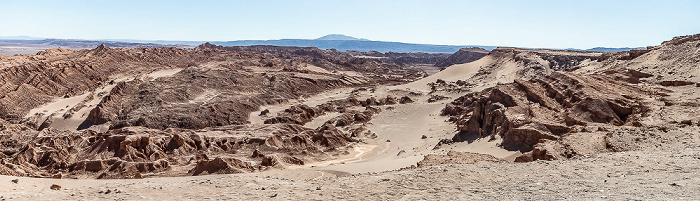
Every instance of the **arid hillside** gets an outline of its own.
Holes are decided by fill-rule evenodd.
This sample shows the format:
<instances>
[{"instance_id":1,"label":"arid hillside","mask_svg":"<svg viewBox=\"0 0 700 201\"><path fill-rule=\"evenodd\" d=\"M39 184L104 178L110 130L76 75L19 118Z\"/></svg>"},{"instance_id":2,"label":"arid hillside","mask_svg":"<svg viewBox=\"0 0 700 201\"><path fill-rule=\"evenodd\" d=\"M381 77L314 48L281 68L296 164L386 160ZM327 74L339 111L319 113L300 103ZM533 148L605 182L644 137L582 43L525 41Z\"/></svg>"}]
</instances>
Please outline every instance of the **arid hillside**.
<instances>
[{"instance_id":1,"label":"arid hillside","mask_svg":"<svg viewBox=\"0 0 700 201\"><path fill-rule=\"evenodd\" d=\"M56 199L80 196L85 199L147 199L177 195L184 199L216 198L289 199L568 199L698 199L698 149L700 145L700 59L700 35L676 37L657 46L622 52L596 52L500 47L493 50L463 49L453 55L414 53L344 52L314 48L261 46L227 47L205 44L193 49L161 48L114 49L103 46L90 50L51 49L32 56L3 56L0 60L0 171L0 182L23 176L40 177L45 179L19 178L5 194L26 199L44 197L22 193L18 188L33 192L51 191L44 181L69 188L50 192ZM445 69L429 74L422 70L438 61ZM47 178L81 178L77 180L51 180ZM195 177L152 178L174 176L201 176ZM143 180L97 180L93 179L135 179Z\"/></svg>"},{"instance_id":2,"label":"arid hillside","mask_svg":"<svg viewBox=\"0 0 700 201\"><path fill-rule=\"evenodd\" d=\"M379 62L357 57L348 53L314 48L260 46L242 47L224 47L205 44L191 50L171 48L110 48L103 45L93 50L80 50L50 49L31 56L10 56L2 58L0 71L2 87L0 94L0 112L2 120L2 172L9 175L44 176L62 173L76 177L121 178L150 173L165 175L193 175L218 172L225 173L259 171L266 167L332 158L331 153L340 153L352 142L358 141L336 128L340 124L333 124L317 129L304 128L295 124L247 125L250 114L262 105L279 104L335 88L409 82L425 75L421 70L390 62ZM339 104L337 108L361 104L356 101ZM356 114L371 117L373 109Z\"/></svg>"},{"instance_id":3,"label":"arid hillside","mask_svg":"<svg viewBox=\"0 0 700 201\"><path fill-rule=\"evenodd\" d=\"M518 150L524 153L516 161L565 159L605 152L653 149L661 147L676 147L695 146L700 144L700 119L697 115L700 91L695 80L698 64L692 58L698 58L698 39L696 35L675 38L660 45L643 50L602 54L597 59L583 56L548 56L541 74L533 77L519 76L510 83L506 81L499 85L465 95L448 104L443 111L457 126L460 132L448 141L470 141L483 138L499 142L501 147L511 150ZM470 86L442 82L439 86L452 86L446 88L468 91ZM516 65L515 69L522 69L523 65ZM529 70L540 68L532 65ZM490 56L500 50L496 48ZM534 63L526 60L525 65ZM550 73L548 69L557 70Z\"/></svg>"}]
</instances>

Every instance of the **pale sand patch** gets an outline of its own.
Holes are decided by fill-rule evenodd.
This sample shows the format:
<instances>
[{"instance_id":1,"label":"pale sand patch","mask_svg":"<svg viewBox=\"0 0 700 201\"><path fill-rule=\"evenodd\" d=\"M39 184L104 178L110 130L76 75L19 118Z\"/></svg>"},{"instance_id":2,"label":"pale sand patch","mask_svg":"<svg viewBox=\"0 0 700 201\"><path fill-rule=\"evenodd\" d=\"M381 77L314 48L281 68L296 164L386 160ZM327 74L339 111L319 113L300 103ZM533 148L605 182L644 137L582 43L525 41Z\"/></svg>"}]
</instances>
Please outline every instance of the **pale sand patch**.
<instances>
[{"instance_id":1,"label":"pale sand patch","mask_svg":"<svg viewBox=\"0 0 700 201\"><path fill-rule=\"evenodd\" d=\"M334 160L308 164L304 166L290 167L296 170L303 169L310 171L330 171L350 173L380 172L400 169L412 166L429 154L444 154L451 149L458 149L462 151L493 155L497 157L512 161L519 152L511 152L499 147L495 146L495 142L478 141L478 144L459 143L433 150L441 139L451 139L457 132L455 125L448 121L448 117L440 115L441 111L450 99L432 103L427 103L428 95L418 98L414 98L415 103L378 106L383 110L378 114L374 115L368 124L368 128L378 136L376 139L365 140L365 144L358 144L350 154ZM271 114L282 111L290 106L301 103L313 106L333 100L349 97L352 88L332 90L318 95L288 103L270 106L263 106L260 111L252 112L249 120L254 123L260 123L264 121L262 117L258 116L259 112L265 109L269 109ZM373 92L365 91L362 96L384 97L389 94L397 95L408 92L398 91L389 87L379 86ZM330 113L316 118L305 126L312 128L317 127L329 119L339 114ZM421 139L424 134L427 139ZM453 98L459 96L452 94Z\"/></svg>"},{"instance_id":2,"label":"pale sand patch","mask_svg":"<svg viewBox=\"0 0 700 201\"><path fill-rule=\"evenodd\" d=\"M339 164L335 161L324 163L325 167L313 167L308 170L337 171L351 173L378 172L393 170L409 167L421 160L428 154L443 154L450 150L487 154L511 161L521 153L517 151L509 151L497 146L498 141L477 140L471 143L466 142L456 143L433 150L441 139L450 139L458 132L453 124L448 121L448 117L440 116L441 111L449 100L432 103L426 103L426 96L414 100L417 102L406 104L392 105L393 109L389 110L387 106L381 106L382 112L374 116L368 124L371 131L377 134L378 138L366 141L374 149L363 151L360 158L355 160L347 160ZM441 79L447 81L468 80L478 72L482 67L490 65L496 62L490 55L470 63L454 65L449 67L442 71L417 81L403 85L385 87L381 86L376 88L375 92L367 92L366 96L382 97L394 93L398 90L419 91L429 91L428 83ZM251 114L251 122L260 123L264 120L258 116L259 112L265 109L269 109L272 115L287 108L292 105L301 103L313 106L335 99L347 98L351 89L342 89L327 92L305 99L296 100L289 103L272 106L266 106ZM513 61L502 61L493 78L489 78L489 82L509 82L513 80L518 66ZM308 125L314 127L332 115L328 115ZM451 95L453 99L459 95ZM427 139L421 139L424 134Z\"/></svg>"},{"instance_id":3,"label":"pale sand patch","mask_svg":"<svg viewBox=\"0 0 700 201\"><path fill-rule=\"evenodd\" d=\"M31 117L39 113L43 113L46 115L62 111L66 111L75 106L86 98L90 94L86 93L81 95L65 98L56 98L51 102L42 106L33 109L29 111L25 118Z\"/></svg>"},{"instance_id":4,"label":"pale sand patch","mask_svg":"<svg viewBox=\"0 0 700 201\"><path fill-rule=\"evenodd\" d=\"M305 65L305 66L300 69L305 70L306 70L319 73L328 74L333 74L333 73L325 69L314 65L308 64Z\"/></svg>"},{"instance_id":5,"label":"pale sand patch","mask_svg":"<svg viewBox=\"0 0 700 201\"><path fill-rule=\"evenodd\" d=\"M375 115L369 123L369 129L378 135L377 139L367 140L368 144L377 146L375 149L366 153L363 160L359 160L354 163L338 164L320 168L322 170L333 170L351 173L377 172L400 169L414 165L426 155L435 152L432 148L443 138L451 138L455 133L454 125L446 121L447 117L439 116L438 114L444 105L441 103L431 103L417 102L413 104L392 105L395 109L387 110L387 106L383 106L383 111ZM422 139L423 134L430 138ZM399 155L401 151L406 152Z\"/></svg>"},{"instance_id":6,"label":"pale sand patch","mask_svg":"<svg viewBox=\"0 0 700 201\"><path fill-rule=\"evenodd\" d=\"M517 157L523 154L518 151L509 151L497 145L503 140L497 140L489 141L487 137L474 140L473 142L459 142L442 146L441 149L446 150L452 151L467 152L491 155L511 162L515 160L516 156Z\"/></svg>"},{"instance_id":7,"label":"pale sand patch","mask_svg":"<svg viewBox=\"0 0 700 201\"><path fill-rule=\"evenodd\" d=\"M78 130L80 125L86 120L91 110L93 110L100 103L102 99L108 95L111 90L115 87L118 82L136 79L151 80L163 77L169 77L183 70L182 68L178 68L174 69L169 69L153 71L147 74L143 74L136 76L115 75L110 77L114 82L111 84L98 88L93 91L87 92L76 96L65 98L55 98L52 102L31 110L25 115L25 118L30 118L36 115L41 115L37 122L38 125L45 121L53 114L51 127L60 130ZM72 108L77 108L70 118L63 118ZM205 99L207 98L211 99L212 97L206 96ZM81 105L82 102L82 107L78 109Z\"/></svg>"},{"instance_id":8,"label":"pale sand patch","mask_svg":"<svg viewBox=\"0 0 700 201\"><path fill-rule=\"evenodd\" d=\"M221 94L215 90L210 89L206 89L205 91L196 97L189 101L189 103L205 103L213 99L217 96Z\"/></svg>"},{"instance_id":9,"label":"pale sand patch","mask_svg":"<svg viewBox=\"0 0 700 201\"><path fill-rule=\"evenodd\" d=\"M340 75L350 76L361 77L363 76L363 74L358 72L352 71L337 71L337 74Z\"/></svg>"},{"instance_id":10,"label":"pale sand patch","mask_svg":"<svg viewBox=\"0 0 700 201\"><path fill-rule=\"evenodd\" d=\"M57 98L55 101L41 107L31 110L26 116L27 118L37 114L37 112L44 113L38 123L44 122L47 119L49 115L53 114L52 120L53 122L50 127L62 130L77 130L82 123L86 120L91 110L95 108L105 96L107 96L112 89L117 85L113 84L99 88L94 91L67 98ZM83 107L74 112L70 118L64 118L63 116L75 107L79 107L81 102Z\"/></svg>"},{"instance_id":11,"label":"pale sand patch","mask_svg":"<svg viewBox=\"0 0 700 201\"><path fill-rule=\"evenodd\" d=\"M316 129L321 126L327 121L340 115L341 115L341 113L335 112L328 112L324 114L315 118L311 121L304 124L304 127L313 128L311 129Z\"/></svg>"},{"instance_id":12,"label":"pale sand patch","mask_svg":"<svg viewBox=\"0 0 700 201\"><path fill-rule=\"evenodd\" d=\"M172 68L174 69L169 69L154 71L150 73L144 75L142 79L145 80L152 80L163 77L170 77L178 73L184 69L185 68Z\"/></svg>"},{"instance_id":13,"label":"pale sand patch","mask_svg":"<svg viewBox=\"0 0 700 201\"><path fill-rule=\"evenodd\" d=\"M350 153L333 160L320 161L316 162L307 163L304 165L298 166L291 166L286 169L302 169L318 167L325 167L331 165L342 164L360 161L362 161L366 155L370 154L377 146L368 144L355 144L352 150L349 151Z\"/></svg>"}]
</instances>

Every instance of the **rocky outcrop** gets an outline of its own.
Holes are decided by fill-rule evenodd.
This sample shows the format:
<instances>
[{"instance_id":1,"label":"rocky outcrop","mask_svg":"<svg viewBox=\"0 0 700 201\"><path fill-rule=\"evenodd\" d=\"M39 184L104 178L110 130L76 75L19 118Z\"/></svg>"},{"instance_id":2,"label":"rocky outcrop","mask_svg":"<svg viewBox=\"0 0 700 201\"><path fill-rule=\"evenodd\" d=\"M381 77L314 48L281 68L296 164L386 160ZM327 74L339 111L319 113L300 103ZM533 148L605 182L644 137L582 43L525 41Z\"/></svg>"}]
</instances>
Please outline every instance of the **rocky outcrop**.
<instances>
[{"instance_id":1,"label":"rocky outcrop","mask_svg":"<svg viewBox=\"0 0 700 201\"><path fill-rule=\"evenodd\" d=\"M456 141L463 141L477 137L502 138L501 146L507 149L525 152L533 150L533 147L544 140L558 140L565 134L570 132L572 126L582 126L600 124L619 126L635 124L644 111L644 106L639 104L640 94L649 94L638 88L613 80L608 77L595 75L587 76L555 72L550 75L541 79L530 81L517 80L511 84L502 85L479 92L462 96L446 106L443 110L443 115L449 115L451 120L455 122L461 132L452 139Z\"/></svg>"},{"instance_id":2,"label":"rocky outcrop","mask_svg":"<svg viewBox=\"0 0 700 201\"><path fill-rule=\"evenodd\" d=\"M449 99L449 97L440 95L431 95L427 100L427 102L431 103L436 102L443 100Z\"/></svg>"},{"instance_id":3,"label":"rocky outcrop","mask_svg":"<svg viewBox=\"0 0 700 201\"><path fill-rule=\"evenodd\" d=\"M187 173L195 176L205 174L225 174L240 173L249 172L254 170L253 166L249 163L233 158L221 158L219 157L212 160L202 160L198 161L195 167Z\"/></svg>"}]
</instances>

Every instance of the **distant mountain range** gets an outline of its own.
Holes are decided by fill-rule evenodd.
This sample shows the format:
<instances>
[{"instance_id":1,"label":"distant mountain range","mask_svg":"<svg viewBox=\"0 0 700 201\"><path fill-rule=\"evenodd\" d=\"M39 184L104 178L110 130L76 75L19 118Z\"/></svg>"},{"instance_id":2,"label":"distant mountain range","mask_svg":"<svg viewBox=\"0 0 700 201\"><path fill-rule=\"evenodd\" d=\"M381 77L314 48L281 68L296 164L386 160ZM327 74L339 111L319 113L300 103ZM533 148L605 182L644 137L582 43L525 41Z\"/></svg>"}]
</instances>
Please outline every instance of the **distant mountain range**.
<instances>
[{"instance_id":1,"label":"distant mountain range","mask_svg":"<svg viewBox=\"0 0 700 201\"><path fill-rule=\"evenodd\" d=\"M477 46L473 45L467 46L443 45L417 44L396 42L372 41L364 39L359 39L342 35L329 35L316 39L292 39L270 40L251 40L211 42L213 44L225 46L239 46L262 45L285 46L316 47L322 49L335 49L341 51L349 50L362 51L395 52L415 52L438 53L453 53L457 51L461 48L470 47L478 47L490 50L496 48L496 46Z\"/></svg>"},{"instance_id":2,"label":"distant mountain range","mask_svg":"<svg viewBox=\"0 0 700 201\"><path fill-rule=\"evenodd\" d=\"M643 49L646 47L638 47L632 48L628 47L618 48L597 47L593 48L587 49L584 50L578 49L566 49L569 50L588 51L603 52L615 52L628 51L634 49Z\"/></svg>"},{"instance_id":3,"label":"distant mountain range","mask_svg":"<svg viewBox=\"0 0 700 201\"><path fill-rule=\"evenodd\" d=\"M44 38L32 37L28 36L0 36L0 40L42 40L46 38Z\"/></svg>"},{"instance_id":4,"label":"distant mountain range","mask_svg":"<svg viewBox=\"0 0 700 201\"><path fill-rule=\"evenodd\" d=\"M154 40L123 40L107 39L103 40L55 39L49 39L24 36L0 36L0 46L6 46L28 44L35 46L43 43L46 47L83 48L86 46L96 46L103 43L110 47L133 47L140 44L144 47L172 46L179 47L196 46L208 42L218 45L227 46L243 46L262 45L283 46L316 47L322 49L335 49L341 51L351 50L358 51L399 52L452 53L457 52L460 48L476 47L491 50L498 46L464 45L465 46L449 45L415 44L411 43L375 41L348 36L340 34L331 34L315 39L291 39L269 40L248 40L226 41L176 41ZM618 51L624 51L637 48L612 48L599 47L585 50L577 49L567 49L570 50L611 52Z\"/></svg>"}]
</instances>

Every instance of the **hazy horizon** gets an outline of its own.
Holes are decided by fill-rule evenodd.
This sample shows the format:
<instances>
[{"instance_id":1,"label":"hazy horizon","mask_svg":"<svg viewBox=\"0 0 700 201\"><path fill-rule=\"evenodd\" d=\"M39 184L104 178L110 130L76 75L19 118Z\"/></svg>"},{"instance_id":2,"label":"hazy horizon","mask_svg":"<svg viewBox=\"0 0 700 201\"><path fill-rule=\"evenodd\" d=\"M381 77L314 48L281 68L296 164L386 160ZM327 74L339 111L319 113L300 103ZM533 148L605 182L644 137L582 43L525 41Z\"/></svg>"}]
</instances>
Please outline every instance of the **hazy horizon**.
<instances>
[{"instance_id":1,"label":"hazy horizon","mask_svg":"<svg viewBox=\"0 0 700 201\"><path fill-rule=\"evenodd\" d=\"M148 1L93 2L76 0L59 2L47 1L1 1L5 12L0 13L0 28L0 36L26 36L46 38L100 40L226 41L245 40L314 39L330 34L340 34L372 40L424 44L449 45L476 45L551 48L640 47L658 44L675 36L700 33L700 12L696 12L700 2L694 1L599 1L577 2L543 1L514 2L500 1L400 1L351 1L296 1L254 2L209 1L203 2L175 1Z\"/></svg>"}]
</instances>

